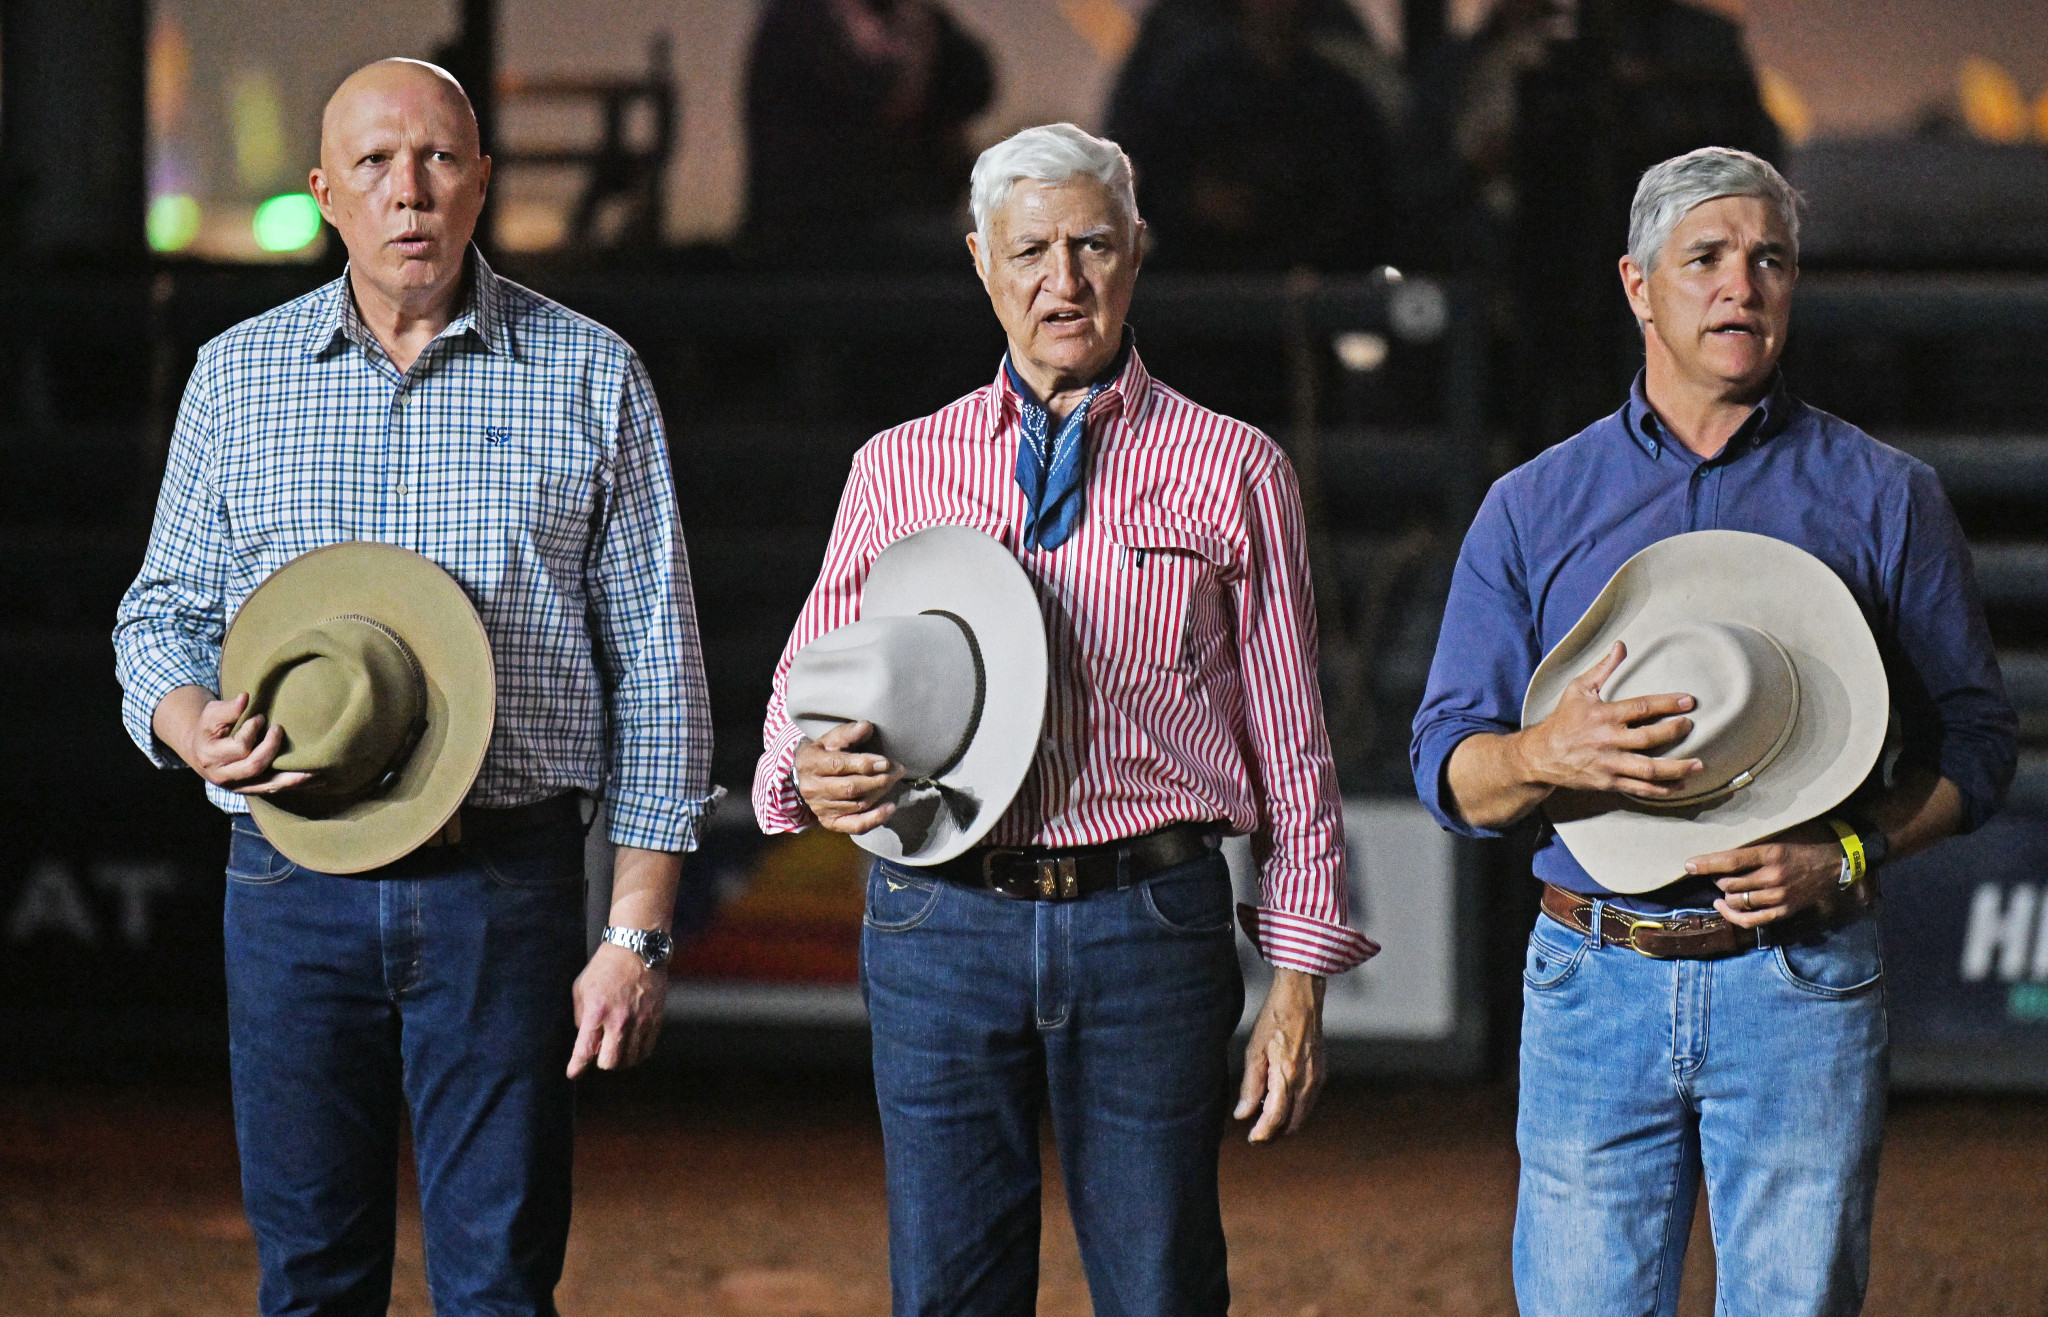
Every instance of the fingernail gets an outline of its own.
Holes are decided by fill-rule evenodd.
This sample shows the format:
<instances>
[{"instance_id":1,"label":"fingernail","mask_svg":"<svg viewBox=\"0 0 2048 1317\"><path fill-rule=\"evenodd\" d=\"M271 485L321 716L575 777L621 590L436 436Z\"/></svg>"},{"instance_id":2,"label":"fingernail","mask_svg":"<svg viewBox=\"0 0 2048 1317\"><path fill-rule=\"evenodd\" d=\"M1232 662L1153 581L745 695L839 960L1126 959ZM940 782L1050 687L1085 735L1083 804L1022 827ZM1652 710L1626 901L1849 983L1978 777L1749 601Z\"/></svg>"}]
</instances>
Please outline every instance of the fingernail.
<instances>
[{"instance_id":1,"label":"fingernail","mask_svg":"<svg viewBox=\"0 0 2048 1317\"><path fill-rule=\"evenodd\" d=\"M1683 696L1680 701L1681 709L1689 711L1695 706L1695 702L1693 698L1689 696Z\"/></svg>"},{"instance_id":2,"label":"fingernail","mask_svg":"<svg viewBox=\"0 0 2048 1317\"><path fill-rule=\"evenodd\" d=\"M1688 874L1697 874L1698 870L1696 865L1691 862L1687 862L1685 869Z\"/></svg>"}]
</instances>

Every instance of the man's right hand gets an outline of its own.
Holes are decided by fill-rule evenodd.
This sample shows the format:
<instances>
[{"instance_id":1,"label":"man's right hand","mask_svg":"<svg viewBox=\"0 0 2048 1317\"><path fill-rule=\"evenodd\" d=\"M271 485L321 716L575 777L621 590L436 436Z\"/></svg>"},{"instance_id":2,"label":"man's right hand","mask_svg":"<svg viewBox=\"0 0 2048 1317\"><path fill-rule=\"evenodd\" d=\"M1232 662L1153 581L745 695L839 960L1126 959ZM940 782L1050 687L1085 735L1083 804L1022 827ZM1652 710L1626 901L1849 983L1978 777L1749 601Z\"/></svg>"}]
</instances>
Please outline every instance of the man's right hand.
<instances>
[{"instance_id":1,"label":"man's right hand","mask_svg":"<svg viewBox=\"0 0 2048 1317\"><path fill-rule=\"evenodd\" d=\"M1677 742L1692 731L1692 719L1683 716L1695 707L1692 695L1670 692L1608 703L1600 691L1626 655L1625 645L1618 641L1602 661L1569 683L1551 715L1515 737L1527 781L1556 789L1619 793L1650 800L1666 799L1679 791L1678 782L1703 768L1699 759L1659 759L1649 753Z\"/></svg>"},{"instance_id":2,"label":"man's right hand","mask_svg":"<svg viewBox=\"0 0 2048 1317\"><path fill-rule=\"evenodd\" d=\"M216 700L201 686L183 686L163 697L152 717L155 736L211 784L244 795L268 794L296 787L309 779L308 772L273 771L272 763L283 746L283 731L258 715L235 727L250 699L246 692L230 700Z\"/></svg>"},{"instance_id":3,"label":"man's right hand","mask_svg":"<svg viewBox=\"0 0 2048 1317\"><path fill-rule=\"evenodd\" d=\"M796 785L801 798L826 829L850 835L861 835L887 822L896 807L885 799L902 776L902 769L881 755L857 752L855 748L873 733L873 724L863 721L837 725L816 741L806 740L799 747L794 762Z\"/></svg>"},{"instance_id":4,"label":"man's right hand","mask_svg":"<svg viewBox=\"0 0 2048 1317\"><path fill-rule=\"evenodd\" d=\"M1613 702L1602 700L1601 689L1627 654L1619 641L1602 661L1572 681L1551 714L1538 724L1511 734L1473 734L1456 746L1444 771L1449 793L1461 816L1476 827L1503 828L1520 821L1558 789L1620 793L1647 800L1666 799L1679 790L1676 784L1703 768L1699 759L1658 759L1651 753L1679 741L1692 730L1693 696L1680 693L1657 694Z\"/></svg>"}]
</instances>

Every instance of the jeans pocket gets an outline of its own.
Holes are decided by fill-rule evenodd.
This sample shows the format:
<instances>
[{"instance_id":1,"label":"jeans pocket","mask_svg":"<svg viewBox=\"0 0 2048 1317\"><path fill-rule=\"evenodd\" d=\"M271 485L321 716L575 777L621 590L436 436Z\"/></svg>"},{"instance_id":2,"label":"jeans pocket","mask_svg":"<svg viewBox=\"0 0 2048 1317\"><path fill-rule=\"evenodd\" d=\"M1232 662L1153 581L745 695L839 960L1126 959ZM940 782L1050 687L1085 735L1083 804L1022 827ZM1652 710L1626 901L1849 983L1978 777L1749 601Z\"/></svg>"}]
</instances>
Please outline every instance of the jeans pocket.
<instances>
[{"instance_id":1,"label":"jeans pocket","mask_svg":"<svg viewBox=\"0 0 2048 1317\"><path fill-rule=\"evenodd\" d=\"M910 930L926 921L937 904L943 883L920 873L915 869L878 860L873 864L868 881L864 922L871 929L887 932Z\"/></svg>"},{"instance_id":2,"label":"jeans pocket","mask_svg":"<svg viewBox=\"0 0 2048 1317\"><path fill-rule=\"evenodd\" d=\"M1590 938L1544 915L1539 915L1529 940L1525 957L1524 981L1527 987L1541 991L1562 985L1577 969L1591 943Z\"/></svg>"},{"instance_id":3,"label":"jeans pocket","mask_svg":"<svg viewBox=\"0 0 2048 1317\"><path fill-rule=\"evenodd\" d=\"M1817 996L1839 999L1862 994L1876 986L1884 975L1877 918L1867 917L1778 945L1773 952L1780 973L1792 987Z\"/></svg>"},{"instance_id":4,"label":"jeans pocket","mask_svg":"<svg viewBox=\"0 0 2048 1317\"><path fill-rule=\"evenodd\" d=\"M1219 856L1208 856L1172 868L1141 884L1141 898L1146 912L1157 924L1175 934L1209 936L1231 929L1235 900L1226 862Z\"/></svg>"},{"instance_id":5,"label":"jeans pocket","mask_svg":"<svg viewBox=\"0 0 2048 1317\"><path fill-rule=\"evenodd\" d=\"M278 851L261 832L252 819L245 815L237 815L232 820L230 849L225 876L231 881L250 886L271 885L291 876L298 867Z\"/></svg>"},{"instance_id":6,"label":"jeans pocket","mask_svg":"<svg viewBox=\"0 0 2048 1317\"><path fill-rule=\"evenodd\" d=\"M562 827L546 827L500 835L464 844L480 868L495 882L508 888L548 890L582 886L585 877L583 836L579 830Z\"/></svg>"}]
</instances>

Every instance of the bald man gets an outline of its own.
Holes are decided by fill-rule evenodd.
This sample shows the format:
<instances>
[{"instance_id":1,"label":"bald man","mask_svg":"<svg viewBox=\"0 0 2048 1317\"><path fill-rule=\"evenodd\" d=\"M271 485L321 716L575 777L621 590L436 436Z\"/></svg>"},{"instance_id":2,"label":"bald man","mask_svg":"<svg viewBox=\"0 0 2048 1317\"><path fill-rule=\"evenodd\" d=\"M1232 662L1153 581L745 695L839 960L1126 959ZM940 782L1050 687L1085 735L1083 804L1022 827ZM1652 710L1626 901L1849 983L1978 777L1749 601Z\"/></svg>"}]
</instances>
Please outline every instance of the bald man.
<instances>
[{"instance_id":1,"label":"bald man","mask_svg":"<svg viewBox=\"0 0 2048 1317\"><path fill-rule=\"evenodd\" d=\"M121 605L115 639L128 730L157 765L193 768L233 823L224 918L233 1087L246 1202L261 1259L264 1314L383 1313L389 1298L400 1114L410 1108L433 1304L440 1317L553 1313L568 1225L574 1076L636 1063L653 1046L664 998L669 926L682 859L711 805L709 716L688 574L659 412L640 360L616 335L493 273L470 243L491 176L467 97L445 71L413 60L382 60L351 75L329 101L311 190L350 256L342 278L231 330L203 348L182 402L146 560ZM429 845L385 868L343 878L294 866L250 822L246 800L305 782L272 766L288 729L238 722L248 693L215 689L225 624L265 577L303 552L349 539L397 543L440 563L472 596L491 640L499 685L494 738L459 817ZM606 940L586 958L582 861L585 800L602 792L617 855Z\"/></svg>"}]
</instances>

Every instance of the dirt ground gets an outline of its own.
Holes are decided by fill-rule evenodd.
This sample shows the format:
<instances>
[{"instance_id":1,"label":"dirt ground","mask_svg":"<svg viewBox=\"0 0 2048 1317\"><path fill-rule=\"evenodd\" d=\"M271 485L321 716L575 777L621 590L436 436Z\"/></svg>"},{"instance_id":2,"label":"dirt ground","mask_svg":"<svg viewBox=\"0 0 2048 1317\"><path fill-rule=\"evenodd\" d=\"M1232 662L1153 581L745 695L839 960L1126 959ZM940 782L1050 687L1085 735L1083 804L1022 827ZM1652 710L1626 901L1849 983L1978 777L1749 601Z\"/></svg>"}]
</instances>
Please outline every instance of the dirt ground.
<instances>
[{"instance_id":1,"label":"dirt ground","mask_svg":"<svg viewBox=\"0 0 2048 1317\"><path fill-rule=\"evenodd\" d=\"M567 1314L835 1317L886 1313L888 1299L880 1139L861 1077L712 1079L673 1072L607 1080L585 1091L576 1219L560 1301ZM1224 1154L1224 1190L1237 1312L1257 1317L1512 1313L1507 1261L1515 1171L1511 1095L1503 1089L1432 1091L1342 1087L1329 1094L1310 1129L1283 1147L1253 1150L1234 1140ZM0 1087L0 1316L185 1317L252 1312L256 1275L253 1246L239 1209L230 1114L223 1087L209 1080L125 1089L88 1085ZM1906 1099L1895 1104L1880 1187L1870 1317L2041 1317L2048 1312L2048 1102L2012 1099ZM1056 1192L1048 1193L1041 1314L1074 1317L1090 1312L1072 1236ZM394 1313L429 1314L415 1212L402 1221ZM1703 1317L1712 1307L1704 1231L1696 1233L1685 1312Z\"/></svg>"}]
</instances>

